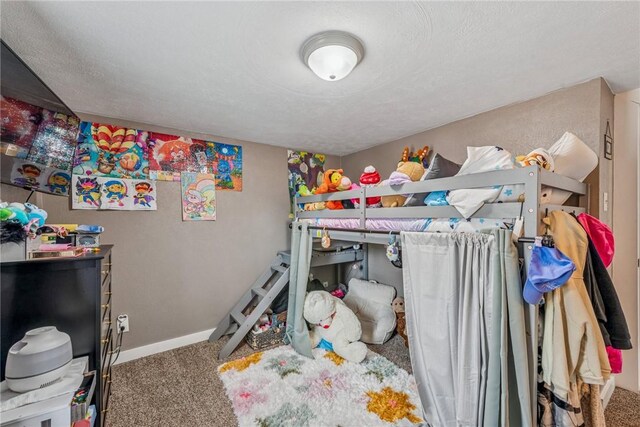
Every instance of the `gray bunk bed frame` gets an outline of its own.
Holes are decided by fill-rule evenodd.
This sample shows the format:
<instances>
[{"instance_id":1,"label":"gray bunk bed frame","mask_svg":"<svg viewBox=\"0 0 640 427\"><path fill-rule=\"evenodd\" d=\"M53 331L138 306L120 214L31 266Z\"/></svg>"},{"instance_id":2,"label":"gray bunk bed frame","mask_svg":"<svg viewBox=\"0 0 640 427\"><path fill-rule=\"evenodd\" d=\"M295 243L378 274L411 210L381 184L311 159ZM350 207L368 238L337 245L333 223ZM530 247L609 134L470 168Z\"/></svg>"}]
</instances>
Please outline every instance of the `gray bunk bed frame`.
<instances>
[{"instance_id":1,"label":"gray bunk bed frame","mask_svg":"<svg viewBox=\"0 0 640 427\"><path fill-rule=\"evenodd\" d=\"M309 225L309 228L316 231L317 238L323 229L329 230L332 239L364 243L364 273L367 277L367 244L388 244L389 234L400 234L395 232L372 230L367 229L365 220L376 218L412 218L416 219L437 218L462 218L461 214L452 206L428 206L385 208L366 208L366 198L375 196L398 195L460 189L467 189L519 184L524 184L524 201L509 203L487 203L472 216L478 218L512 219L522 216L524 223L524 237L520 238L518 248L525 261L524 269L528 268L535 238L543 229L542 219L549 210L561 210L578 214L586 211L589 204L589 192L588 185L564 176L547 171L536 166L511 169L408 183L396 186L365 187L353 190L294 198L294 215L296 220L328 218L346 218L359 219L360 229L345 229ZM537 425L537 389L538 307L529 305L526 314L527 349L529 358L529 374L531 391L532 425ZM579 196L579 206L540 204L542 186L566 191ZM359 198L359 209L305 211L300 208L300 204L350 199Z\"/></svg>"}]
</instances>

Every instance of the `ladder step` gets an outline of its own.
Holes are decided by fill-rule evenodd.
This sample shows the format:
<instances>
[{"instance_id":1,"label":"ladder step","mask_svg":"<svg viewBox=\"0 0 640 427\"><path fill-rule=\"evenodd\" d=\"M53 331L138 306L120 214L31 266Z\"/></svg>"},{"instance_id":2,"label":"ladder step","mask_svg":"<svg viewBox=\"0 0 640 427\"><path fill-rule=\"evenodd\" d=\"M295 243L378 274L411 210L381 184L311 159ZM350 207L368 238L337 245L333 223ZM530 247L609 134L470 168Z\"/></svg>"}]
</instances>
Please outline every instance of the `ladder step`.
<instances>
[{"instance_id":1,"label":"ladder step","mask_svg":"<svg viewBox=\"0 0 640 427\"><path fill-rule=\"evenodd\" d=\"M287 267L282 266L278 265L274 266L271 266L272 270L277 271L281 273L285 273L287 271Z\"/></svg>"},{"instance_id":2,"label":"ladder step","mask_svg":"<svg viewBox=\"0 0 640 427\"><path fill-rule=\"evenodd\" d=\"M233 310L230 314L234 321L240 325L241 325L245 322L246 318L243 314L235 310Z\"/></svg>"},{"instance_id":3,"label":"ladder step","mask_svg":"<svg viewBox=\"0 0 640 427\"><path fill-rule=\"evenodd\" d=\"M267 295L267 291L265 289L261 288L253 288L251 291L257 296L262 299L263 298Z\"/></svg>"}]
</instances>

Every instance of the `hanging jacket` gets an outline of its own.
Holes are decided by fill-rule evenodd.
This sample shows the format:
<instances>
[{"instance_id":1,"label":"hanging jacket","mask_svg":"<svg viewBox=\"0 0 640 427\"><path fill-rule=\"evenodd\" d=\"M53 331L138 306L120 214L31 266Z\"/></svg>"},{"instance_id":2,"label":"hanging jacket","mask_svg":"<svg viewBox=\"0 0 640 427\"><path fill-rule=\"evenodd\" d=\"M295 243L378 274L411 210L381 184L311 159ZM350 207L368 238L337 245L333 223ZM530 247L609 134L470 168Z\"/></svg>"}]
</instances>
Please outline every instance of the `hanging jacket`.
<instances>
[{"instance_id":1,"label":"hanging jacket","mask_svg":"<svg viewBox=\"0 0 640 427\"><path fill-rule=\"evenodd\" d=\"M579 223L570 215L560 210L549 213L550 232L558 249L572 260L577 268L566 284L545 295L545 304L544 327L542 346L542 369L543 379L562 400L567 400L571 389L575 387L580 378L587 384L601 385L609 378L611 370L599 325L585 286L583 272L588 250L588 241L586 233Z\"/></svg>"},{"instance_id":2,"label":"hanging jacket","mask_svg":"<svg viewBox=\"0 0 640 427\"><path fill-rule=\"evenodd\" d=\"M616 349L625 350L631 349L632 345L629 331L625 316L615 289L611 279L605 266L599 255L597 249L589 238L589 249L584 279L587 289L592 288L595 295L591 300L594 310L596 314L605 343Z\"/></svg>"}]
</instances>

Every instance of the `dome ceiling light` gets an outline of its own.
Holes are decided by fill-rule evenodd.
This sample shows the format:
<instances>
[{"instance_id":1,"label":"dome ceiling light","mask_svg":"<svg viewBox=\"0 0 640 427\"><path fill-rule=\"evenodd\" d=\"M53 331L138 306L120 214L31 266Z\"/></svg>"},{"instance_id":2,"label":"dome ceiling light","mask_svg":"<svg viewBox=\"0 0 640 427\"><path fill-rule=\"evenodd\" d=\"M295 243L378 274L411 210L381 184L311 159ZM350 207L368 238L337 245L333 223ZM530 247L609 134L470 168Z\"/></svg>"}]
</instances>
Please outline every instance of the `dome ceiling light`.
<instances>
[{"instance_id":1,"label":"dome ceiling light","mask_svg":"<svg viewBox=\"0 0 640 427\"><path fill-rule=\"evenodd\" d=\"M301 49L301 56L304 63L320 78L327 81L337 81L346 77L361 61L364 55L364 48L361 42L354 36L348 33L341 31L327 31L315 35L308 39L303 45Z\"/></svg>"}]
</instances>

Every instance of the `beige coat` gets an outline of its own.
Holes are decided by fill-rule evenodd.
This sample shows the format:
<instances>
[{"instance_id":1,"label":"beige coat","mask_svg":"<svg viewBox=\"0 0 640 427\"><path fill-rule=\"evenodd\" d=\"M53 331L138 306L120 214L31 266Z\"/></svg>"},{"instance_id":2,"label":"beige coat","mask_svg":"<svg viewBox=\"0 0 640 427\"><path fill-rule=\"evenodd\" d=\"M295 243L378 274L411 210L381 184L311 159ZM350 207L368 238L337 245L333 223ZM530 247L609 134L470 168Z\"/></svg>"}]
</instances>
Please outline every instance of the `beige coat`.
<instances>
[{"instance_id":1,"label":"beige coat","mask_svg":"<svg viewBox=\"0 0 640 427\"><path fill-rule=\"evenodd\" d=\"M571 215L561 211L554 211L549 214L550 233L553 237L556 247L574 262L576 269L567 283L559 288L545 295L545 306L542 348L542 371L544 382L551 386L554 393L563 399L567 399L569 391L573 387L575 391L579 379L588 384L602 385L609 378L611 370L603 338L584 283L583 274L588 248L588 238L583 228Z\"/></svg>"}]
</instances>

